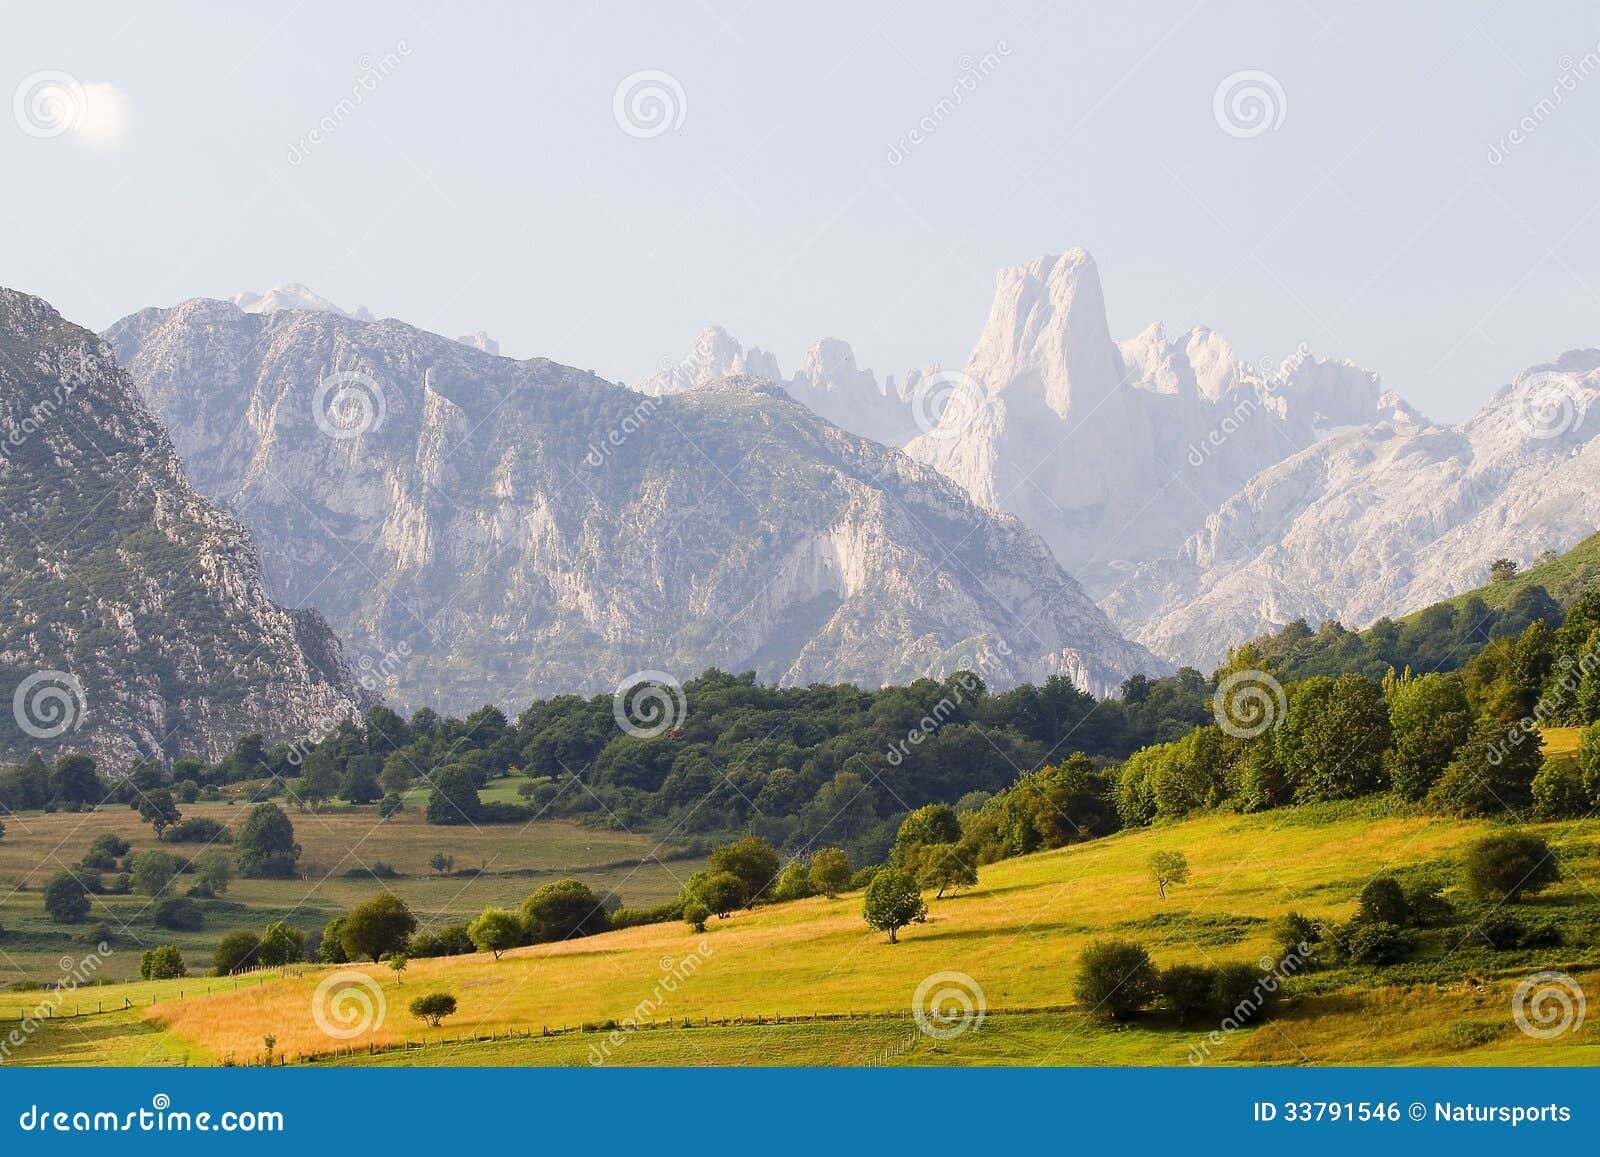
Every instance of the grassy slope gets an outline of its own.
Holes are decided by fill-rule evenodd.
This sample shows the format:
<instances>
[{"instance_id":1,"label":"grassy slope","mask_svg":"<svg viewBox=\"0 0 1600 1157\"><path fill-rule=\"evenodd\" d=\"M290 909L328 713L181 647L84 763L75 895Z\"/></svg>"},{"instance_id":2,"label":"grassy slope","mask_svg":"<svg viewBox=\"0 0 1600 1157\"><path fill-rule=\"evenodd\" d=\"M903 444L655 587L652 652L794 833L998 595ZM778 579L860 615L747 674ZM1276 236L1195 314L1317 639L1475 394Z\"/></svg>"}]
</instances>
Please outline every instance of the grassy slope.
<instances>
[{"instance_id":1,"label":"grassy slope","mask_svg":"<svg viewBox=\"0 0 1600 1157\"><path fill-rule=\"evenodd\" d=\"M513 1028L520 1031L625 1017L654 995L659 1019L908 1010L918 983L933 972L957 969L978 979L994 1012L982 1031L946 1044L923 1039L908 1019L640 1032L616 1048L613 1063L857 1063L884 1056L892 1063L1183 1063L1199 1033L1151 1024L1112 1034L1073 1011L1012 1013L1070 1005L1072 963L1086 942L1112 932L1146 942L1158 963L1256 961L1271 949L1267 920L1292 908L1335 917L1349 914L1360 887L1377 871L1446 858L1487 825L1417 817L1387 818L1349 806L1240 817L1213 816L986 866L978 890L931 903L931 917L891 948L861 923L859 896L809 900L737 914L699 938L677 924L631 929L577 942L517 950L497 962L486 955L412 962L399 989L385 968L365 966L381 985L389 1008L381 1026L348 1042L441 1041ZM1600 970L1591 950L1531 954L1471 952L1375 974L1318 973L1308 990L1275 1025L1231 1037L1218 1055L1223 1061L1357 1063L1490 1058L1495 1064L1600 1058L1594 1026L1551 1043L1533 1041L1510 1026L1509 984L1538 967L1559 967L1586 974ZM328 970L311 969L247 991L194 996L192 980L143 991L139 1002L185 994L105 1021L87 1041L70 1021L48 1025L22 1059L36 1063L141 1057L200 1061L258 1056L263 1034L274 1034L279 1054L324 1053L331 1045L309 1016L315 988ZM600 1034L440 1047L379 1057L383 1063L585 1063ZM1600 825L1587 823L1546 829L1569 856L1570 878L1537 904L1555 914L1593 901ZM1145 863L1152 850L1182 849L1192 864L1192 880L1162 903L1145 876ZM410 998L433 989L455 993L461 1010L443 1029L423 1031L403 1010ZM704 955L699 972L663 995L660 980L695 951ZM1411 987L1370 987L1394 979Z\"/></svg>"},{"instance_id":2,"label":"grassy slope","mask_svg":"<svg viewBox=\"0 0 1600 1157\"><path fill-rule=\"evenodd\" d=\"M235 880L221 903L211 905L206 929L183 935L154 927L149 897L97 896L90 923L105 921L117 935L105 974L121 978L136 976L140 950L159 944L176 943L192 967L209 960L215 944L230 929L257 930L282 918L305 930L317 929L384 885L411 904L427 926L469 919L488 905L516 906L539 885L564 875L578 875L598 890L615 889L632 905L669 900L699 863L688 861L620 866L655 853L658 841L649 836L585 828L565 820L471 828L428 826L417 808L380 823L373 808L340 807L313 814L290 811L302 848L302 879L284 881ZM111 831L130 841L136 851L157 847L152 832L130 808L109 806L90 813L6 815L0 857L0 983L56 978L58 957L81 954L87 946L76 941L85 928L53 924L43 911L41 891L48 878L79 861L96 835ZM227 825L239 822L247 807L200 803L183 806L184 816L209 816ZM392 865L404 878L384 882L344 876L347 870L374 866L379 860ZM440 849L455 856L455 873L445 878L433 874L427 862ZM197 855L200 845L161 845L179 855Z\"/></svg>"},{"instance_id":3,"label":"grassy slope","mask_svg":"<svg viewBox=\"0 0 1600 1157\"><path fill-rule=\"evenodd\" d=\"M1459 607L1473 597L1481 598L1488 607L1497 610L1507 607L1522 590L1535 585L1543 587L1559 603L1565 606L1587 587L1600 581L1600 534L1596 534L1558 557L1520 573L1506 582L1489 584L1446 600L1441 600L1442 605ZM1405 617L1400 621L1412 621L1425 612L1419 611Z\"/></svg>"}]
</instances>

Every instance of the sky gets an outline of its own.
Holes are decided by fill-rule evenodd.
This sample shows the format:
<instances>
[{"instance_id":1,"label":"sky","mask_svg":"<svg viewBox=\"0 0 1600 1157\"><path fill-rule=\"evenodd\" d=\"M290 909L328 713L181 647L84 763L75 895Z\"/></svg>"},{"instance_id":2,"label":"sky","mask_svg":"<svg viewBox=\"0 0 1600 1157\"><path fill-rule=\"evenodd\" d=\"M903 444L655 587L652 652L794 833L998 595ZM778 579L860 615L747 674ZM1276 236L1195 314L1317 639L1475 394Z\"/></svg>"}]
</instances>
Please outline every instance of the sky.
<instances>
[{"instance_id":1,"label":"sky","mask_svg":"<svg viewBox=\"0 0 1600 1157\"><path fill-rule=\"evenodd\" d=\"M98 329L139 308L301 281L332 300L452 335L486 329L511 357L541 356L631 382L682 356L707 323L775 352L787 373L818 337L841 337L879 374L964 362L983 324L998 268L1082 244L1098 260L1115 337L1160 321L1173 333L1201 323L1224 334L1244 359L1274 362L1299 346L1361 363L1437 420L1461 420L1520 369L1600 340L1600 9L1576 4L1192 3L1123 5L874 3L342 4L94 4L0 5L0 95L13 98L0 123L0 283L48 298L66 317Z\"/></svg>"}]
</instances>

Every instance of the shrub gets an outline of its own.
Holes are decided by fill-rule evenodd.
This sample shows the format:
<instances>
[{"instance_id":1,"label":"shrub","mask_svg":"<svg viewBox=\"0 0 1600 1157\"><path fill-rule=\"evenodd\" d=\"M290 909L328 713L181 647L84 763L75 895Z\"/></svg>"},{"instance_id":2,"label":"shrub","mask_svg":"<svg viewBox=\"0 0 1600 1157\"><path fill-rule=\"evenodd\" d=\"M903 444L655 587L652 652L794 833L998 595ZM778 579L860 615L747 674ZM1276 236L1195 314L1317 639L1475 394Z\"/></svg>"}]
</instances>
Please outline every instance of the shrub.
<instances>
[{"instance_id":1,"label":"shrub","mask_svg":"<svg viewBox=\"0 0 1600 1157\"><path fill-rule=\"evenodd\" d=\"M1489 902L1519 902L1524 895L1537 892L1560 878L1560 868L1555 854L1541 836L1525 832L1505 832L1484 837L1468 845L1465 855L1464 873L1466 889L1476 898Z\"/></svg>"},{"instance_id":2,"label":"shrub","mask_svg":"<svg viewBox=\"0 0 1600 1157\"><path fill-rule=\"evenodd\" d=\"M72 874L64 872L52 877L45 886L43 896L44 908L54 922L64 924L81 922L89 913L91 906L87 889L80 878Z\"/></svg>"},{"instance_id":3,"label":"shrub","mask_svg":"<svg viewBox=\"0 0 1600 1157\"><path fill-rule=\"evenodd\" d=\"M705 904L698 901L690 901L683 906L683 919L693 932L702 933L706 932L706 923L712 914Z\"/></svg>"},{"instance_id":4,"label":"shrub","mask_svg":"<svg viewBox=\"0 0 1600 1157\"><path fill-rule=\"evenodd\" d=\"M150 980L160 980L182 978L188 975L183 959L178 949L170 944L148 950L141 954L139 972L141 979Z\"/></svg>"},{"instance_id":5,"label":"shrub","mask_svg":"<svg viewBox=\"0 0 1600 1157\"><path fill-rule=\"evenodd\" d=\"M215 949L213 961L215 976L226 976L238 970L255 966L259 940L255 934L246 930L237 930L223 936Z\"/></svg>"},{"instance_id":6,"label":"shrub","mask_svg":"<svg viewBox=\"0 0 1600 1157\"><path fill-rule=\"evenodd\" d=\"M195 901L185 898L170 898L157 904L153 912L153 921L159 927L173 931L200 931L204 926L204 911Z\"/></svg>"},{"instance_id":7,"label":"shrub","mask_svg":"<svg viewBox=\"0 0 1600 1157\"><path fill-rule=\"evenodd\" d=\"M232 836L222 824L209 817L193 817L182 821L172 826L165 834L166 841L171 843L228 844L232 842Z\"/></svg>"},{"instance_id":8,"label":"shrub","mask_svg":"<svg viewBox=\"0 0 1600 1157\"><path fill-rule=\"evenodd\" d=\"M1297 972L1309 967L1314 948L1322 939L1322 927L1316 920L1297 912L1291 911L1276 921L1271 929L1278 948L1278 967L1287 972Z\"/></svg>"},{"instance_id":9,"label":"shrub","mask_svg":"<svg viewBox=\"0 0 1600 1157\"><path fill-rule=\"evenodd\" d=\"M1178 964L1163 970L1160 975L1160 989L1163 1004L1180 1025L1186 1025L1205 1016L1211 1011L1214 974L1212 969L1196 965Z\"/></svg>"},{"instance_id":10,"label":"shrub","mask_svg":"<svg viewBox=\"0 0 1600 1157\"><path fill-rule=\"evenodd\" d=\"M1477 935L1493 950L1510 950L1520 946L1526 931L1521 921L1514 915L1507 913L1493 913L1480 922L1476 930Z\"/></svg>"},{"instance_id":11,"label":"shrub","mask_svg":"<svg viewBox=\"0 0 1600 1157\"><path fill-rule=\"evenodd\" d=\"M596 934L608 930L609 920L603 902L593 891L576 879L564 879L545 885L528 897L521 909L522 924L529 943L551 942Z\"/></svg>"},{"instance_id":12,"label":"shrub","mask_svg":"<svg viewBox=\"0 0 1600 1157\"><path fill-rule=\"evenodd\" d=\"M1160 990L1159 978L1146 949L1137 943L1120 940L1092 942L1080 955L1074 986L1074 997L1089 1013L1118 1021L1130 1020L1155 999Z\"/></svg>"},{"instance_id":13,"label":"shrub","mask_svg":"<svg viewBox=\"0 0 1600 1157\"><path fill-rule=\"evenodd\" d=\"M1378 876L1369 881L1363 889L1359 900L1356 920L1365 923L1384 923L1402 927L1410 924L1410 910L1402 889L1397 880L1391 876Z\"/></svg>"},{"instance_id":14,"label":"shrub","mask_svg":"<svg viewBox=\"0 0 1600 1157\"><path fill-rule=\"evenodd\" d=\"M1449 923L1455 914L1453 906L1441 895L1442 885L1435 881L1428 880L1415 883L1407 887L1404 894L1412 925L1416 927L1432 927Z\"/></svg>"},{"instance_id":15,"label":"shrub","mask_svg":"<svg viewBox=\"0 0 1600 1157\"><path fill-rule=\"evenodd\" d=\"M425 933L414 936L410 942L408 951L411 956L421 958L467 955L473 954L477 949L470 936L468 924L461 923L445 927L434 933Z\"/></svg>"},{"instance_id":16,"label":"shrub","mask_svg":"<svg viewBox=\"0 0 1600 1157\"><path fill-rule=\"evenodd\" d=\"M1391 924L1380 922L1357 922L1347 928L1344 943L1345 954L1351 963L1382 966L1400 962L1408 958L1412 949L1411 941L1403 929Z\"/></svg>"},{"instance_id":17,"label":"shrub","mask_svg":"<svg viewBox=\"0 0 1600 1157\"><path fill-rule=\"evenodd\" d=\"M268 925L263 932L259 945L257 958L259 963L266 966L276 966L305 960L305 933L282 921L278 921Z\"/></svg>"},{"instance_id":18,"label":"shrub","mask_svg":"<svg viewBox=\"0 0 1600 1157\"><path fill-rule=\"evenodd\" d=\"M403 951L411 934L416 929L416 920L407 905L392 893L382 892L356 907L345 917L340 929L340 938L346 954L353 960L367 955L376 963L384 954Z\"/></svg>"},{"instance_id":19,"label":"shrub","mask_svg":"<svg viewBox=\"0 0 1600 1157\"><path fill-rule=\"evenodd\" d=\"M1226 1024L1243 1025L1271 1014L1277 1007L1279 1000L1279 979L1274 973L1262 971L1254 965L1235 963L1219 965L1215 971L1212 989L1213 1012Z\"/></svg>"},{"instance_id":20,"label":"shrub","mask_svg":"<svg viewBox=\"0 0 1600 1157\"><path fill-rule=\"evenodd\" d=\"M1590 804L1578 766L1572 760L1552 759L1545 762L1533 780L1531 788L1534 812L1539 818L1548 820L1581 818L1589 812Z\"/></svg>"},{"instance_id":21,"label":"shrub","mask_svg":"<svg viewBox=\"0 0 1600 1157\"><path fill-rule=\"evenodd\" d=\"M774 900L789 901L807 898L813 894L806 868L800 861L796 860L786 865L779 875L773 889Z\"/></svg>"}]
</instances>

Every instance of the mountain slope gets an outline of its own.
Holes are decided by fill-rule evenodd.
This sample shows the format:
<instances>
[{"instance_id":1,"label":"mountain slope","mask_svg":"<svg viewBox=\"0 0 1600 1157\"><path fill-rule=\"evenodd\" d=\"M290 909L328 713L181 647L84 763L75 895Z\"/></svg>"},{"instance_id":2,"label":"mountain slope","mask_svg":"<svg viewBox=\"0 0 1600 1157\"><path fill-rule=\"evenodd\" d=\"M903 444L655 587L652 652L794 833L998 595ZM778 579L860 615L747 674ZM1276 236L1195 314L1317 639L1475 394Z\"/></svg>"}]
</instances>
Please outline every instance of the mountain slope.
<instances>
[{"instance_id":1,"label":"mountain slope","mask_svg":"<svg viewBox=\"0 0 1600 1157\"><path fill-rule=\"evenodd\" d=\"M611 691L625 675L652 668L686 678L709 664L792 683L849 680L874 685L975 666L995 686L1060 672L1099 692L1153 661L1125 640L1023 526L976 508L957 488L901 455L833 428L770 384L739 378L653 399L544 360L512 362L389 320L369 324L324 312L243 313L225 302L195 301L130 316L107 333L205 493L239 511L264 549L269 583L287 599L318 605L353 646L382 658L384 687L403 702L456 710L567 691Z\"/></svg>"},{"instance_id":2,"label":"mountain slope","mask_svg":"<svg viewBox=\"0 0 1600 1157\"><path fill-rule=\"evenodd\" d=\"M1456 427L1397 421L1338 435L1264 471L1220 507L1174 557L1139 568L1105 601L1106 608L1138 638L1173 661L1212 664L1233 643L1301 617L1313 624L1332 617L1359 629L1383 615L1398 616L1480 586L1496 557L1532 562L1546 550L1565 551L1593 534L1600 521L1600 442L1594 417L1600 397L1600 350L1567 353L1555 363L1532 368L1496 394L1473 419ZM1566 404L1567 419L1541 422L1541 407L1552 401Z\"/></svg>"},{"instance_id":3,"label":"mountain slope","mask_svg":"<svg viewBox=\"0 0 1600 1157\"><path fill-rule=\"evenodd\" d=\"M285 610L267 598L250 542L237 522L208 505L189 486L170 443L98 337L64 321L44 301L0 288L0 576L0 688L14 709L0 712L0 754L15 759L33 748L86 748L119 764L137 756L186 754L216 759L244 732L262 731L272 740L297 738L355 712L358 695L336 639L316 612Z\"/></svg>"},{"instance_id":4,"label":"mountain slope","mask_svg":"<svg viewBox=\"0 0 1600 1157\"><path fill-rule=\"evenodd\" d=\"M1201 327L1172 339L1157 325L1122 343L1111 340L1097 268L1089 254L1079 249L1000 271L990 316L936 428L908 444L907 452L960 482L981 504L1013 513L1042 535L1061 563L1096 593L1109 590L1130 565L1169 553L1225 499L1265 466L1291 456L1337 427L1376 422L1383 414L1413 415L1398 399L1381 393L1377 376L1346 362L1319 361L1300 351L1269 372L1238 359L1223 338Z\"/></svg>"}]
</instances>

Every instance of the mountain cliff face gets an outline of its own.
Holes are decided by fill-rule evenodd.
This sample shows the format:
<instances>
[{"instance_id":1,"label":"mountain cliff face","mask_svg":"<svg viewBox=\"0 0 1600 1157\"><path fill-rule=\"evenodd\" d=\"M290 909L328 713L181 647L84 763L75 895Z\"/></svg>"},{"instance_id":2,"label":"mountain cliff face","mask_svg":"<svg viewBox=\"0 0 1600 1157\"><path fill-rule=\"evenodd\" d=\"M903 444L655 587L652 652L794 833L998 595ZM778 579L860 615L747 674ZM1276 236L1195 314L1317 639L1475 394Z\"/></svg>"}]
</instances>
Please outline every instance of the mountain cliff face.
<instances>
[{"instance_id":1,"label":"mountain cliff face","mask_svg":"<svg viewBox=\"0 0 1600 1157\"><path fill-rule=\"evenodd\" d=\"M1093 592L1108 591L1135 563L1169 553L1229 496L1264 467L1293 455L1337 427L1374 423L1387 413L1411 413L1395 397L1382 395L1377 376L1348 363L1319 360L1299 351L1273 370L1242 362L1220 336L1201 327L1172 339L1156 324L1122 344L1111 340L1097 268L1089 254L1079 249L1001 271L987 324L934 429L910 442L906 452L955 479L983 505L1015 514L1044 537L1060 562Z\"/></svg>"},{"instance_id":2,"label":"mountain cliff face","mask_svg":"<svg viewBox=\"0 0 1600 1157\"><path fill-rule=\"evenodd\" d=\"M226 302L194 301L125 318L106 335L153 408L165 419L198 487L237 511L262 546L269 584L287 600L319 606L351 645L381 659L384 690L402 704L466 710L488 701L515 708L532 695L610 690L636 670L660 670L684 679L711 664L789 683L847 679L871 685L974 667L996 686L1059 672L1096 691L1160 664L1121 637L1032 534L1012 519L981 510L935 472L823 422L775 386L750 377L721 380L676 396L648 397L544 360L509 361L392 321L366 323L324 312L244 313Z\"/></svg>"},{"instance_id":3,"label":"mountain cliff face","mask_svg":"<svg viewBox=\"0 0 1600 1157\"><path fill-rule=\"evenodd\" d=\"M1106 608L1137 638L1171 660L1206 665L1219 661L1229 646L1302 617L1314 626L1328 617L1358 629L1385 615L1396 617L1483 584L1491 562L1502 556L1530 564L1545 550L1565 551L1595 532L1600 516L1600 350L1585 350L1530 369L1496 394L1475 417L1456 427L1399 419L1341 433L1265 470L1224 503L1173 557L1140 567L1105 601Z\"/></svg>"},{"instance_id":4,"label":"mountain cliff face","mask_svg":"<svg viewBox=\"0 0 1600 1157\"><path fill-rule=\"evenodd\" d=\"M171 445L100 338L67 322L39 299L0 288L0 629L0 757L18 759L30 750L87 749L105 759L114 774L133 757L182 754L218 759L240 733L263 731L272 741L297 738L353 714L361 698L337 641L316 611L288 611L268 598L245 530L190 489Z\"/></svg>"},{"instance_id":5,"label":"mountain cliff face","mask_svg":"<svg viewBox=\"0 0 1600 1157\"><path fill-rule=\"evenodd\" d=\"M747 375L780 384L792 397L842 429L890 446L902 446L919 432L915 397L922 373L914 370L898 389L891 375L881 385L871 370L859 368L849 343L828 337L810 346L793 378L784 379L775 356L755 346L747 350L721 327L710 327L700 332L689 355L636 384L635 389L652 397L679 394L733 376Z\"/></svg>"}]
</instances>

